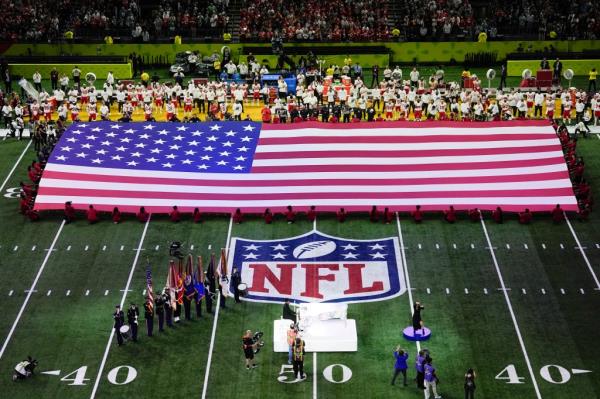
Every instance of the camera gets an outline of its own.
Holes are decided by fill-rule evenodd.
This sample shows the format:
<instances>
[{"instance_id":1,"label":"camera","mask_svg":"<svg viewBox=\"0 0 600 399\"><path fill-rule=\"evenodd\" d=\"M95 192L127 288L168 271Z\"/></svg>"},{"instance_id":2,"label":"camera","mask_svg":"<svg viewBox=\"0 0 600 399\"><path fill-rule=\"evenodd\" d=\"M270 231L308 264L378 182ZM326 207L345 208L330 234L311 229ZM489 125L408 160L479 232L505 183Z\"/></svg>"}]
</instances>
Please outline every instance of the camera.
<instances>
[{"instance_id":1,"label":"camera","mask_svg":"<svg viewBox=\"0 0 600 399\"><path fill-rule=\"evenodd\" d=\"M264 334L263 332L259 331L258 331L253 335L252 339L253 345L256 345L254 350L254 354L257 354L264 345L265 344L262 338Z\"/></svg>"},{"instance_id":2,"label":"camera","mask_svg":"<svg viewBox=\"0 0 600 399\"><path fill-rule=\"evenodd\" d=\"M184 258L184 254L180 251L182 244L182 243L178 241L174 241L170 244L169 251L169 255L176 258L180 259L180 260Z\"/></svg>"}]
</instances>

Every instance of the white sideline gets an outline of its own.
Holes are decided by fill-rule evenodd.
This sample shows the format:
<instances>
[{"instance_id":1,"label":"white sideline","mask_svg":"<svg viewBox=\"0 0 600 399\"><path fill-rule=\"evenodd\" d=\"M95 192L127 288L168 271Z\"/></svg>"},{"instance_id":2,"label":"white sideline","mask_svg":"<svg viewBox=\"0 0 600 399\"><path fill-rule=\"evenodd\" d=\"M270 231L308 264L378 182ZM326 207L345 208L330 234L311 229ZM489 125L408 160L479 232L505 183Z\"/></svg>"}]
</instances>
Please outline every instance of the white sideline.
<instances>
[{"instance_id":1,"label":"white sideline","mask_svg":"<svg viewBox=\"0 0 600 399\"><path fill-rule=\"evenodd\" d=\"M30 140L27 145L13 166L11 170L0 187L0 192L2 192L12 175L24 156L31 144Z\"/></svg>"},{"instance_id":2,"label":"white sideline","mask_svg":"<svg viewBox=\"0 0 600 399\"><path fill-rule=\"evenodd\" d=\"M130 271L126 285L120 304L121 308L123 308L129 288L139 257L143 243L150 221L151 216L150 214L146 223L141 237L139 243ZM100 366L97 376L95 380L92 392L90 397L91 399L95 398L98 387L106 362L110 348L114 335L114 329L115 328L111 327L111 332L108 341Z\"/></svg>"},{"instance_id":3,"label":"white sideline","mask_svg":"<svg viewBox=\"0 0 600 399\"><path fill-rule=\"evenodd\" d=\"M410 281L406 260L405 249L398 211L396 212L396 216L398 235L400 242L401 252L403 267L403 271L405 278L408 294L410 307L411 315L412 316L414 309L414 304L412 295L412 291ZM419 341L416 341L417 350L418 352L422 349Z\"/></svg>"},{"instance_id":4,"label":"white sideline","mask_svg":"<svg viewBox=\"0 0 600 399\"><path fill-rule=\"evenodd\" d=\"M480 220L488 246L502 289L501 290L503 294L510 313L511 318L518 338L532 382L538 399L542 399L538 384L522 337L518 323L516 319L504 280L498 264L492 244L484 221L483 216L480 211Z\"/></svg>"},{"instance_id":5,"label":"white sideline","mask_svg":"<svg viewBox=\"0 0 600 399\"><path fill-rule=\"evenodd\" d=\"M216 299L216 307L211 336L206 368L203 385L202 394L201 398L204 399L206 398L209 377L215 340L218 321L220 305L220 296L221 294L219 290ZM233 213L230 219L226 243L227 259L229 259L230 242L233 222Z\"/></svg>"},{"instance_id":6,"label":"white sideline","mask_svg":"<svg viewBox=\"0 0 600 399\"><path fill-rule=\"evenodd\" d=\"M590 262L576 234L574 229L571 224L567 215L564 211L563 211L565 219L580 252L583 257L586 264L594 280L597 289L600 289L600 283L597 276L594 271Z\"/></svg>"},{"instance_id":7,"label":"white sideline","mask_svg":"<svg viewBox=\"0 0 600 399\"><path fill-rule=\"evenodd\" d=\"M30 288L27 292L27 295L11 328L6 338L0 351L0 359L1 359L13 334L20 319L29 301L32 294L36 291L35 288L40 277L45 267L50 256L53 252L52 250L56 243L66 222L63 220L51 244L50 249L47 253Z\"/></svg>"}]
</instances>

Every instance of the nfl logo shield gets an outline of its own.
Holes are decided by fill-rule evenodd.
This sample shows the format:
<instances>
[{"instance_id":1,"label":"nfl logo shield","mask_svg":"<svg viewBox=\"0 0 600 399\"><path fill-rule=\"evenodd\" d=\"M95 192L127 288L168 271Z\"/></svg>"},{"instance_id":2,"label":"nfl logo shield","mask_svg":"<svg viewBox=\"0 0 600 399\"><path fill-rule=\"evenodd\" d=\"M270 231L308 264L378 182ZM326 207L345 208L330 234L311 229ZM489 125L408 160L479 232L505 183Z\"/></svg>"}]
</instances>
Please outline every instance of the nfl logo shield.
<instances>
[{"instance_id":1,"label":"nfl logo shield","mask_svg":"<svg viewBox=\"0 0 600 399\"><path fill-rule=\"evenodd\" d=\"M244 299L257 302L280 302L286 298L298 302L342 302L346 303L385 300L402 294L406 291L406 287L397 238L391 237L373 240L353 240L330 236L317 231L313 231L306 234L292 238L264 241L260 241L237 238L232 239L228 271L237 268L248 291Z\"/></svg>"}]
</instances>

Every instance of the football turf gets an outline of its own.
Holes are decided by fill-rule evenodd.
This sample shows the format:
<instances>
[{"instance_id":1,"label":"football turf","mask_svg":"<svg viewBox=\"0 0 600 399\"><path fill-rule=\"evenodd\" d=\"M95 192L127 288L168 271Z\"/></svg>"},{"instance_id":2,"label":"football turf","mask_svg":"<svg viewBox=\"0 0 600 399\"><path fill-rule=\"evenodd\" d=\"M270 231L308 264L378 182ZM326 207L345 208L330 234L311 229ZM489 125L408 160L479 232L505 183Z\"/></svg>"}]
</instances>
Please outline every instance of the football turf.
<instances>
[{"instance_id":1,"label":"football turf","mask_svg":"<svg viewBox=\"0 0 600 399\"><path fill-rule=\"evenodd\" d=\"M413 384L416 344L402 340L401 329L411 323L409 293L384 301L349 305L349 317L357 320L358 352L308 354L305 364L308 380L290 385L277 380L288 354L272 352L273 321L281 316L281 305L227 301L227 308L221 309L215 326L215 314L177 324L173 329L146 338L143 314L140 318L139 342L117 347L114 339L107 351L114 305L120 303L132 272L124 305L134 301L142 308L146 262L152 266L155 287L161 287L166 278L170 241L183 241L184 251L203 256L206 265L210 253L228 245L230 218L224 215L209 216L202 224L194 225L189 218L175 225L164 216L154 214L146 227L129 216L121 225L114 225L106 218L92 227L82 219L63 227L60 213L43 214L43 220L32 225L17 213L17 199L0 197L0 296L4 310L0 322L0 343L6 347L0 358L0 397L89 398L94 390L97 398L199 397L226 398L241 396L253 398L380 398L391 397L422 398ZM538 215L530 226L519 225L511 215L503 225L496 225L484 214L485 227L463 216L454 226L441 222L441 215L430 214L423 224L416 225L403 213L396 224L371 224L366 214L351 215L345 224L339 224L332 215L320 215L315 227L323 233L344 238L367 239L402 236L412 297L426 305L422 317L433 332L432 339L422 345L430 350L441 381L439 389L444 398L463 398L463 374L471 366L477 371L477 398L551 398L600 397L600 347L596 343L600 323L596 315L600 302L600 292L592 274L600 273L600 218L595 211L588 222L569 220L581 243L581 250L567 224L554 225L548 216ZM248 217L244 224L231 226L231 236L262 240L293 237L314 229L301 214L297 223L289 225L279 216L271 226L256 217ZM263 330L266 345L257 356L258 368L249 372L244 368L240 337L245 329ZM597 195L599 184L597 155L600 143L594 136L579 143L578 153L586 159L586 175ZM399 344L410 352L409 386L390 385L393 364L392 349ZM27 144L13 141L0 144L0 181L4 181ZM11 382L12 367L29 354L39 359L38 375L27 381ZM322 374L329 365L345 365L353 374L347 382L331 383ZM34 152L28 150L2 191L17 187ZM333 366L333 380L342 381L342 366ZM129 365L137 374L127 383L127 369ZM209 353L211 370L205 383ZM35 292L27 292L35 281ZM41 371L58 371L55 376ZM106 358L98 379L105 352Z\"/></svg>"}]
</instances>

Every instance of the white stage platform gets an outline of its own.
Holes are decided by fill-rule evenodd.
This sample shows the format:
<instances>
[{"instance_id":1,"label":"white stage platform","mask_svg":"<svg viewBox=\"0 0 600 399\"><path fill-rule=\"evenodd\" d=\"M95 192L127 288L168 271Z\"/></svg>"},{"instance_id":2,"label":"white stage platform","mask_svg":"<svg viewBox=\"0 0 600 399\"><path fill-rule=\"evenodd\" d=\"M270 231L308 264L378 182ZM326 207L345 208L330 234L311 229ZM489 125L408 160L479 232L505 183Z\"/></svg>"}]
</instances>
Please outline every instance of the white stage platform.
<instances>
[{"instance_id":1,"label":"white stage platform","mask_svg":"<svg viewBox=\"0 0 600 399\"><path fill-rule=\"evenodd\" d=\"M301 305L297 311L299 318L300 337L306 342L306 351L311 352L357 352L357 333L355 320L346 318L348 304L329 304L311 303ZM288 352L287 332L293 320L281 319L274 321L274 332L273 336L275 352Z\"/></svg>"}]
</instances>

